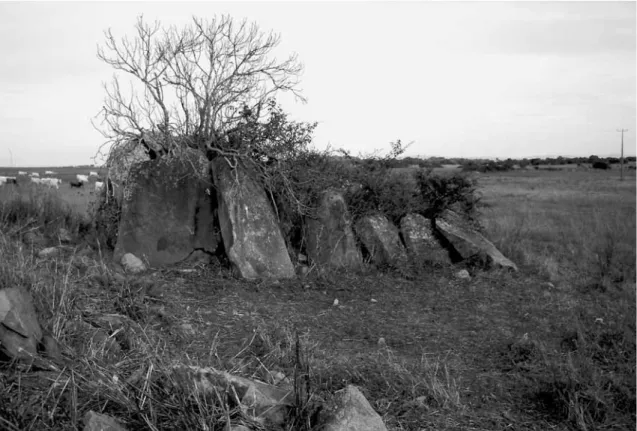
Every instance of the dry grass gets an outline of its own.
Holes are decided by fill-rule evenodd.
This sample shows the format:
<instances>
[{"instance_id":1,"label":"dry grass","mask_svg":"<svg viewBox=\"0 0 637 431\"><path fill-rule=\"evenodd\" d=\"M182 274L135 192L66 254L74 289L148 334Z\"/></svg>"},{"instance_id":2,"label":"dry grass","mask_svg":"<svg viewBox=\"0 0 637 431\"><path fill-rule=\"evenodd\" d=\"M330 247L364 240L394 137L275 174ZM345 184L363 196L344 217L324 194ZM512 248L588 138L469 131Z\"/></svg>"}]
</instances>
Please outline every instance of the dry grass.
<instances>
[{"instance_id":1,"label":"dry grass","mask_svg":"<svg viewBox=\"0 0 637 431\"><path fill-rule=\"evenodd\" d=\"M282 375L303 390L288 429L308 429L318 404L349 383L358 384L391 430L630 429L635 422L635 243L635 180L621 184L602 176L569 177L564 173L527 172L503 175L483 175L485 210L484 224L495 243L522 266L521 274L473 272L473 280L456 280L453 269L428 268L408 279L392 272L313 274L306 279L281 282L247 282L231 279L229 271L219 266L197 267L186 273L179 267L156 271L152 277L118 277L107 253L85 247L81 239L55 259L40 259L19 240L25 230L36 228L54 245L55 229L63 225L76 232L81 221L51 195L22 198L28 205L9 203L5 194L0 207L0 287L22 285L32 292L43 326L61 341L65 361L54 368L36 373L13 366L0 370L0 428L26 430L81 429L83 413L91 409L118 417L131 429L227 429L228 424L244 423L262 430L221 398L200 397L175 389L169 369L175 362L214 367L272 383ZM104 325L102 316L117 314L125 323L121 328ZM163 297L146 293L149 285L164 289Z\"/></svg>"}]
</instances>

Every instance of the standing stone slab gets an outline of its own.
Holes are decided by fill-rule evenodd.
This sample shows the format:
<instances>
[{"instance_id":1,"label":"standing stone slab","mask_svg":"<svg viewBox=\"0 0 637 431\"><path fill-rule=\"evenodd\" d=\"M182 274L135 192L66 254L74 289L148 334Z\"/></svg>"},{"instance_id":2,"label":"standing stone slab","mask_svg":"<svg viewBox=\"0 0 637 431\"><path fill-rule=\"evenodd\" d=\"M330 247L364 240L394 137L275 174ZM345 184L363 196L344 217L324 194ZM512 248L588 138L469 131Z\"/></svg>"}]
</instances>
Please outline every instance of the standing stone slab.
<instances>
[{"instance_id":1,"label":"standing stone slab","mask_svg":"<svg viewBox=\"0 0 637 431\"><path fill-rule=\"evenodd\" d=\"M124 199L118 237L114 257L117 262L127 253L131 253L149 262L152 267L173 264L184 260L196 249L202 249L211 253L217 249L217 240L214 235L213 198L210 194L212 184L204 180L209 173L207 162L193 156L193 160L183 160L165 157L138 163L132 166L127 183L127 192ZM198 174L194 173L193 166L200 170Z\"/></svg>"},{"instance_id":2,"label":"standing stone slab","mask_svg":"<svg viewBox=\"0 0 637 431\"><path fill-rule=\"evenodd\" d=\"M372 262L378 265L395 265L401 262L405 262L407 257L399 236L398 230L385 216L379 215L363 216L355 225L356 232L361 241L369 253Z\"/></svg>"},{"instance_id":3,"label":"standing stone slab","mask_svg":"<svg viewBox=\"0 0 637 431\"><path fill-rule=\"evenodd\" d=\"M459 214L449 210L445 210L435 221L435 227L449 242L463 259L468 259L477 256L485 256L489 265L497 267L506 268L517 271L517 266L500 252L494 245L478 232L467 224Z\"/></svg>"},{"instance_id":4,"label":"standing stone slab","mask_svg":"<svg viewBox=\"0 0 637 431\"><path fill-rule=\"evenodd\" d=\"M264 190L248 173L245 167L240 164L235 168L231 168L223 157L219 157L212 162L213 176L217 195L219 224L226 254L240 277L248 279L265 278L295 278L295 271L274 213Z\"/></svg>"},{"instance_id":5,"label":"standing stone slab","mask_svg":"<svg viewBox=\"0 0 637 431\"><path fill-rule=\"evenodd\" d=\"M352 229L352 221L344 197L340 192L333 190L327 190L321 197L317 211L316 218L307 218L305 235L306 239L308 256L312 262L322 266L357 268L361 266L362 260Z\"/></svg>"},{"instance_id":6,"label":"standing stone slab","mask_svg":"<svg viewBox=\"0 0 637 431\"><path fill-rule=\"evenodd\" d=\"M435 236L432 221L419 214L411 213L402 218L400 224L401 233L407 250L410 257L418 262L429 262L447 265L452 263L449 253L444 249Z\"/></svg>"},{"instance_id":7,"label":"standing stone slab","mask_svg":"<svg viewBox=\"0 0 637 431\"><path fill-rule=\"evenodd\" d=\"M37 317L30 293L25 289L17 287L0 289L0 355L8 359L24 359L28 360L36 356L38 344L42 338L43 333Z\"/></svg>"}]
</instances>

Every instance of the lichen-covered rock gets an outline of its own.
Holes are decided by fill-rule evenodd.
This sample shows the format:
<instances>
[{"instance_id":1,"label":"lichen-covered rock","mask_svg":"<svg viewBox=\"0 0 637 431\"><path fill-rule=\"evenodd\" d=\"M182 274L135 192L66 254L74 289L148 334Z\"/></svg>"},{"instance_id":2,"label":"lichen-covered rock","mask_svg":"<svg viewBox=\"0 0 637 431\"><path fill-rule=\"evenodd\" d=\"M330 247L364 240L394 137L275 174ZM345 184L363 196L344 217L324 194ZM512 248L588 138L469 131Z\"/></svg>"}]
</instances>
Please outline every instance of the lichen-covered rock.
<instances>
[{"instance_id":1,"label":"lichen-covered rock","mask_svg":"<svg viewBox=\"0 0 637 431\"><path fill-rule=\"evenodd\" d=\"M327 190L322 194L317 210L316 217L306 219L306 229L305 234L308 256L312 262L322 266L357 268L361 266L362 260L352 229L352 220L342 193L334 190Z\"/></svg>"},{"instance_id":2,"label":"lichen-covered rock","mask_svg":"<svg viewBox=\"0 0 637 431\"><path fill-rule=\"evenodd\" d=\"M119 260L124 254L131 253L148 261L151 266L163 266L180 262L187 258L196 250L203 250L213 254L219 244L214 231L213 192L211 182L205 180L209 175L208 163L194 154L184 159L165 157L155 160L146 161L133 165L128 178L127 193L124 199L118 236L114 254L115 259Z\"/></svg>"},{"instance_id":3,"label":"lichen-covered rock","mask_svg":"<svg viewBox=\"0 0 637 431\"><path fill-rule=\"evenodd\" d=\"M364 396L356 386L348 385L339 395L336 406L333 412L328 413L321 429L325 431L385 431L387 430L380 416L374 410Z\"/></svg>"},{"instance_id":4,"label":"lichen-covered rock","mask_svg":"<svg viewBox=\"0 0 637 431\"><path fill-rule=\"evenodd\" d=\"M470 227L466 221L458 214L450 210L445 210L435 221L435 228L447 239L454 249L464 260L471 259L478 257L481 260L487 259L485 263L490 266L510 269L517 272L517 266L500 252L495 246L476 230Z\"/></svg>"},{"instance_id":5,"label":"lichen-covered rock","mask_svg":"<svg viewBox=\"0 0 637 431\"><path fill-rule=\"evenodd\" d=\"M379 215L368 215L359 219L355 226L356 233L369 254L371 261L377 265L390 265L394 266L400 263L405 263L407 256L399 236L398 230L385 216Z\"/></svg>"},{"instance_id":6,"label":"lichen-covered rock","mask_svg":"<svg viewBox=\"0 0 637 431\"><path fill-rule=\"evenodd\" d=\"M0 290L0 358L11 360L30 360L36 357L38 345L42 338L43 333L37 317L30 293L25 289L18 287L11 287Z\"/></svg>"},{"instance_id":7,"label":"lichen-covered rock","mask_svg":"<svg viewBox=\"0 0 637 431\"><path fill-rule=\"evenodd\" d=\"M239 163L236 167L230 167L226 160L220 157L212 162L213 177L217 195L219 224L226 254L238 276L245 279L268 278L295 278L295 271L279 226L271 205L262 187L256 182L243 165Z\"/></svg>"},{"instance_id":8,"label":"lichen-covered rock","mask_svg":"<svg viewBox=\"0 0 637 431\"><path fill-rule=\"evenodd\" d=\"M406 215L401 219L400 226L401 232L407 251L411 258L418 262L428 262L446 265L452 264L448 251L444 249L435 236L432 221L419 214L410 213Z\"/></svg>"}]
</instances>

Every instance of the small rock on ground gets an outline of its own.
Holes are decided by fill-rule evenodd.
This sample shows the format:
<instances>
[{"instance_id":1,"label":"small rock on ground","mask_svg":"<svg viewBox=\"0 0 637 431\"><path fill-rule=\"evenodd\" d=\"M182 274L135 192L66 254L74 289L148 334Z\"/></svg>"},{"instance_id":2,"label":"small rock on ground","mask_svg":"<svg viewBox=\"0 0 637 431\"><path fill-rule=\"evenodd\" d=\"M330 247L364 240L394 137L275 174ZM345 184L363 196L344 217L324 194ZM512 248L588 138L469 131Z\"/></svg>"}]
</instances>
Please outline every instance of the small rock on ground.
<instances>
[{"instance_id":1,"label":"small rock on ground","mask_svg":"<svg viewBox=\"0 0 637 431\"><path fill-rule=\"evenodd\" d=\"M85 424L83 431L126 431L126 428L122 427L115 419L107 415L97 413L93 411L89 411L85 416L84 420Z\"/></svg>"},{"instance_id":2,"label":"small rock on ground","mask_svg":"<svg viewBox=\"0 0 637 431\"><path fill-rule=\"evenodd\" d=\"M357 387L349 384L341 393L337 403L336 409L324 423L322 430L327 431L388 431L378 413L374 411L370 404Z\"/></svg>"},{"instance_id":3,"label":"small rock on ground","mask_svg":"<svg viewBox=\"0 0 637 431\"><path fill-rule=\"evenodd\" d=\"M469 280L471 279L471 277L469 273L466 269L461 269L463 270L458 271L455 275L458 279Z\"/></svg>"},{"instance_id":4,"label":"small rock on ground","mask_svg":"<svg viewBox=\"0 0 637 431\"><path fill-rule=\"evenodd\" d=\"M143 261L133 254L131 253L127 253L122 256L121 260L121 264L127 272L135 274L142 272L146 270L146 266Z\"/></svg>"},{"instance_id":5,"label":"small rock on ground","mask_svg":"<svg viewBox=\"0 0 637 431\"><path fill-rule=\"evenodd\" d=\"M56 247L50 247L42 249L38 254L38 257L41 258L53 257L59 254L59 249Z\"/></svg>"}]
</instances>

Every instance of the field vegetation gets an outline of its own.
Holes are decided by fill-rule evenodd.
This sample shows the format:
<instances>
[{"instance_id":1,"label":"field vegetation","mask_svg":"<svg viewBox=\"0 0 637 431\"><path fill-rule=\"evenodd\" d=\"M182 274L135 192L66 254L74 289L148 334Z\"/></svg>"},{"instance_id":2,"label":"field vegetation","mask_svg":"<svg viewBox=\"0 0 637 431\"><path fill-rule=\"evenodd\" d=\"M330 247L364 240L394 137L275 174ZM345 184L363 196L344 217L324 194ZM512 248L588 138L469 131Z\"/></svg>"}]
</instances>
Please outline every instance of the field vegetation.
<instances>
[{"instance_id":1,"label":"field vegetation","mask_svg":"<svg viewBox=\"0 0 637 431\"><path fill-rule=\"evenodd\" d=\"M96 233L95 214L87 194L84 211L75 210L71 192L28 187L2 188L0 211L0 282L3 287L21 285L31 290L43 327L61 342L65 364L42 362L37 373L15 364L0 371L0 428L12 430L81 429L83 413L91 409L120 418L129 429L225 429L229 423L251 425L238 409L218 400L199 398L171 387L170 367L177 362L212 367L270 382L279 374L293 381L307 371L310 375L295 413L293 429L309 429L319 403L349 383L359 385L390 430L423 430L574 429L578 430L631 429L635 421L635 178L620 183L616 171L564 172L524 171L478 176L480 198L474 210L488 237L522 268L519 273L471 271L471 280L456 279L457 268L428 267L413 274L403 271L310 273L306 278L279 282L234 280L225 265L180 265L140 277L126 276L112 264L106 239ZM75 239L55 258L37 258L37 250L43 246L59 244L59 227L67 228ZM104 325L104 316L119 316L118 326ZM109 225L109 220L102 212L101 224Z\"/></svg>"}]
</instances>

